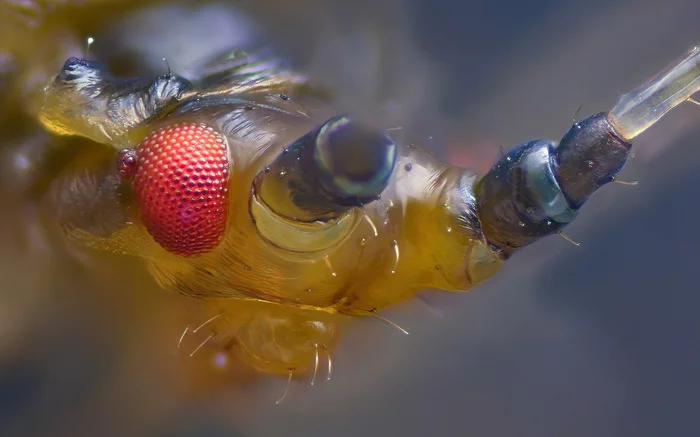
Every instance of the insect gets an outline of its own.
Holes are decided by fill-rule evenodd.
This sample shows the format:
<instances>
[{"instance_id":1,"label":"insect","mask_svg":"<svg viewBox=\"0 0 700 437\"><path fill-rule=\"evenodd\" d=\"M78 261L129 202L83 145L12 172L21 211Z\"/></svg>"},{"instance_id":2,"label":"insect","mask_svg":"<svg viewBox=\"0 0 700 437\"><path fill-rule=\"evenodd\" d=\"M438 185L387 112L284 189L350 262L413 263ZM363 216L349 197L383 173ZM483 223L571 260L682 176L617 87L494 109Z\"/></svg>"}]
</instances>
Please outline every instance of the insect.
<instances>
[{"instance_id":1,"label":"insect","mask_svg":"<svg viewBox=\"0 0 700 437\"><path fill-rule=\"evenodd\" d=\"M632 141L674 107L689 100L700 87L699 49L695 49L642 87L624 96L609 112L595 115L574 124L559 142L532 140L506 153L485 176L440 162L387 126L379 125L368 115L348 112L323 88L299 73L283 68L276 60L235 48L204 64L187 77L170 72L155 77L121 80L87 56L69 58L52 79L37 91L36 118L60 147L80 151L36 187L39 206L63 228L68 242L141 258L162 287L201 301L208 317L185 328L176 342L179 349L195 333L202 338L187 354L222 353L236 357L258 371L294 378L306 375L314 382L323 358L330 378L333 350L345 324L357 317L373 317L387 323L380 310L411 298L427 287L464 292L493 276L514 251L546 236L557 234L574 219L589 196L606 183L612 182L630 155Z\"/></svg>"}]
</instances>

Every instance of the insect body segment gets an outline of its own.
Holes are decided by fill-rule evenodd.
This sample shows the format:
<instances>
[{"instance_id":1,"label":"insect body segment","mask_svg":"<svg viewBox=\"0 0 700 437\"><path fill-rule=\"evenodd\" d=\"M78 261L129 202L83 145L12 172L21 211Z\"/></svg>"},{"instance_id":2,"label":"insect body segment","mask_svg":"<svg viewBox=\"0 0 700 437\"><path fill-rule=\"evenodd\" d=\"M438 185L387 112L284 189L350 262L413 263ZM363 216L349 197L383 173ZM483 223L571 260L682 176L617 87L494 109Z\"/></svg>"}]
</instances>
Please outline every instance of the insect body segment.
<instances>
[{"instance_id":1,"label":"insect body segment","mask_svg":"<svg viewBox=\"0 0 700 437\"><path fill-rule=\"evenodd\" d=\"M241 360L262 371L282 375L301 375L316 367L320 349L329 356L342 326L354 316L378 317L377 311L411 298L426 288L463 292L493 276L512 252L560 230L575 219L580 208L593 193L616 176L629 157L632 137L659 119L655 111L668 111L700 88L697 50L607 113L596 114L573 126L558 144L544 139L527 142L507 153L483 178L470 170L448 165L412 145L395 140L380 126L369 126L346 114L323 91L299 76L257 69L252 77L240 63L228 73L209 64L215 74L189 81L170 74L148 82L115 82L90 62L71 59L45 91L45 103L39 119L54 133L84 136L110 151L111 172L78 166L80 175L123 185L98 193L133 193L109 204L122 209L123 220L97 234L77 220L61 224L92 246L119 250L144 257L161 286L198 298L217 309L217 336L208 337L203 347L231 347ZM60 185L72 195L52 199L63 211L82 208L85 202L77 202L70 172ZM61 217L102 217L97 213L80 209L80 214L63 213ZM106 202L92 202L96 209Z\"/></svg>"}]
</instances>

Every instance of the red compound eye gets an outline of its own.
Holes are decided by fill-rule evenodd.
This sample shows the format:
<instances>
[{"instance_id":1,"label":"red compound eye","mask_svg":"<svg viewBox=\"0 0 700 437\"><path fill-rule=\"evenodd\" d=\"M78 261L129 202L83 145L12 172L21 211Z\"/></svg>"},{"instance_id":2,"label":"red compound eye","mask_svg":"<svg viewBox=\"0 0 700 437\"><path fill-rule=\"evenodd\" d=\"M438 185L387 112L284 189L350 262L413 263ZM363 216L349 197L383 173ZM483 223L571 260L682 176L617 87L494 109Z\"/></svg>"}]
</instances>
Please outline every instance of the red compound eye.
<instances>
[{"instance_id":1,"label":"red compound eye","mask_svg":"<svg viewBox=\"0 0 700 437\"><path fill-rule=\"evenodd\" d=\"M229 162L223 137L207 125L196 123L183 123L155 130L133 151L120 152L118 165L121 175L127 179L133 176L132 185L141 213L141 218L148 231L159 244L171 253L188 256L209 252L217 246L225 230L227 217Z\"/></svg>"}]
</instances>

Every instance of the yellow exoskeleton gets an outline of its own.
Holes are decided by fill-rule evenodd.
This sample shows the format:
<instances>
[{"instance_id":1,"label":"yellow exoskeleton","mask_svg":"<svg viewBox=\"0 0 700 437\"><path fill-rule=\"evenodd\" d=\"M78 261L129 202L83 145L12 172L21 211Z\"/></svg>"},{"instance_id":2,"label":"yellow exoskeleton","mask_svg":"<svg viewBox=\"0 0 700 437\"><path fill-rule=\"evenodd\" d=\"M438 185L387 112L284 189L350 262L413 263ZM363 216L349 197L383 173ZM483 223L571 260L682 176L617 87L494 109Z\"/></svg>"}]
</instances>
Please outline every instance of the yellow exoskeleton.
<instances>
[{"instance_id":1,"label":"yellow exoskeleton","mask_svg":"<svg viewBox=\"0 0 700 437\"><path fill-rule=\"evenodd\" d=\"M275 59L234 48L183 75L169 73L146 79L118 80L95 61L70 56L54 77L32 91L31 111L62 147L81 147L81 152L42 181L37 199L72 242L142 258L161 287L201 300L209 318L184 330L181 341L192 333L207 332L198 348L232 354L259 371L290 376L317 371L320 354L330 357L344 323L357 316L380 317L382 309L411 298L426 288L464 292L490 278L516 249L559 231L571 221L591 194L614 178L628 158L632 140L679 103L689 100L700 87L700 52L697 48L639 89L622 97L614 108L576 123L558 143L545 140L528 141L503 156L483 178L472 171L442 163L367 114L349 113L322 87L303 75L284 69ZM22 52L11 45L3 48L12 53Z\"/></svg>"}]
</instances>

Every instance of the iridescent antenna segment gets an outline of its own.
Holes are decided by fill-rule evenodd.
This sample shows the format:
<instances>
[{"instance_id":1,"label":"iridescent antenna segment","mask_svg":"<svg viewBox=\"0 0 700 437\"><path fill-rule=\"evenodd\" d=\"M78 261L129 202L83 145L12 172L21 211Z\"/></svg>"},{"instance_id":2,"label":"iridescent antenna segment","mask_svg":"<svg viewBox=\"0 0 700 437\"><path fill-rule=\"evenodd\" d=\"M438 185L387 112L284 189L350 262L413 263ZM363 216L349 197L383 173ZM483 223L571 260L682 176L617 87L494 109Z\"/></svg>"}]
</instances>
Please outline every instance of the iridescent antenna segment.
<instances>
[{"instance_id":1,"label":"iridescent antenna segment","mask_svg":"<svg viewBox=\"0 0 700 437\"><path fill-rule=\"evenodd\" d=\"M684 57L678 60L645 84L621 97L609 113L609 121L619 135L629 142L651 126L677 105L689 100L694 93L700 91L700 46L697 46Z\"/></svg>"},{"instance_id":2,"label":"iridescent antenna segment","mask_svg":"<svg viewBox=\"0 0 700 437\"><path fill-rule=\"evenodd\" d=\"M492 246L508 254L545 236L558 233L574 219L578 211L592 194L605 184L614 181L631 154L632 140L647 129L676 106L687 101L694 102L691 96L700 90L700 47L696 47L684 57L635 90L622 96L610 112L596 114L574 124L558 143L546 140L530 141L509 151L479 183L476 190L481 221L485 236Z\"/></svg>"}]
</instances>

